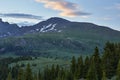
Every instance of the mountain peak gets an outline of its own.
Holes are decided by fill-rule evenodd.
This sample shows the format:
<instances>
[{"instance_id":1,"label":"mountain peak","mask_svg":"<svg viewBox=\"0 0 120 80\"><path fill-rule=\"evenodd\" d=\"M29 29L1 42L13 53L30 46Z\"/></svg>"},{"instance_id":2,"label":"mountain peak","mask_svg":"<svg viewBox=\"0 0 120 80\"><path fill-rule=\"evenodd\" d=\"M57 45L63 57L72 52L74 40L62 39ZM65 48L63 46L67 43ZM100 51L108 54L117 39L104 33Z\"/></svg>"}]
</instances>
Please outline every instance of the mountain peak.
<instances>
[{"instance_id":1,"label":"mountain peak","mask_svg":"<svg viewBox=\"0 0 120 80\"><path fill-rule=\"evenodd\" d=\"M9 23L8 22L4 22L1 18L0 20L0 26L5 25L9 25Z\"/></svg>"},{"instance_id":2,"label":"mountain peak","mask_svg":"<svg viewBox=\"0 0 120 80\"><path fill-rule=\"evenodd\" d=\"M47 20L47 21L59 23L66 23L67 21L67 23L71 21L61 18L57 17L52 17Z\"/></svg>"},{"instance_id":3,"label":"mountain peak","mask_svg":"<svg viewBox=\"0 0 120 80\"><path fill-rule=\"evenodd\" d=\"M0 22L2 22L2 19L0 17Z\"/></svg>"},{"instance_id":4,"label":"mountain peak","mask_svg":"<svg viewBox=\"0 0 120 80\"><path fill-rule=\"evenodd\" d=\"M0 23L3 23L2 19L0 17Z\"/></svg>"}]
</instances>

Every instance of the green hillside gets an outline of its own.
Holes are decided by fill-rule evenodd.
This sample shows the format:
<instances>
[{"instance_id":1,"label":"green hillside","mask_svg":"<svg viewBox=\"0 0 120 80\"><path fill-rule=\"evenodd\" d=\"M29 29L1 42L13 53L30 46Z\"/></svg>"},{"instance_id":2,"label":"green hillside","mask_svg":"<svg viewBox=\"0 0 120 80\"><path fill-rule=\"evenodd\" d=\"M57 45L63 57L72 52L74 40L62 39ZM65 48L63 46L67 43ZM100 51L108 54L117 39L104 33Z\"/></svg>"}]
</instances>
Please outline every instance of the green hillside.
<instances>
[{"instance_id":1,"label":"green hillside","mask_svg":"<svg viewBox=\"0 0 120 80\"><path fill-rule=\"evenodd\" d=\"M93 49L97 46L102 50L102 49L104 45L107 41L115 42L119 42L120 40L120 38L114 37L116 38L110 37L108 35L108 39L107 37L98 36L98 34L90 33L92 34L86 33L84 33L75 31L67 32L68 31L60 33L53 32L45 33L41 33L27 34L23 36L15 37L1 38L0 41L0 45L1 51L0 49L1 55L4 54L10 53L16 55L30 55L37 56L50 57L54 57L68 59L73 56L77 56L81 54L82 55L88 55L92 53L93 53Z\"/></svg>"}]
</instances>

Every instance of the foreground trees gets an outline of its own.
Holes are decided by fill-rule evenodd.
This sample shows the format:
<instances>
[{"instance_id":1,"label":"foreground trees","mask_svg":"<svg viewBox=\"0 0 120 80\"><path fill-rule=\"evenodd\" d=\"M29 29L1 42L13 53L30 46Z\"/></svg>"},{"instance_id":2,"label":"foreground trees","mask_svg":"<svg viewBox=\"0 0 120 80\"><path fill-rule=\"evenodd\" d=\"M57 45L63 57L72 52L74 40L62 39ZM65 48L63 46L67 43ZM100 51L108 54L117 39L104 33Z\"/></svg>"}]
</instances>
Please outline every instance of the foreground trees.
<instances>
[{"instance_id":1,"label":"foreground trees","mask_svg":"<svg viewBox=\"0 0 120 80\"><path fill-rule=\"evenodd\" d=\"M102 67L101 60L98 47L96 47L94 51L93 57L94 57L93 61L95 66L96 72L98 79L99 80L101 80L102 76Z\"/></svg>"},{"instance_id":2,"label":"foreground trees","mask_svg":"<svg viewBox=\"0 0 120 80\"><path fill-rule=\"evenodd\" d=\"M19 69L18 73L17 80L24 80L24 76L23 71L22 69Z\"/></svg>"},{"instance_id":3,"label":"foreground trees","mask_svg":"<svg viewBox=\"0 0 120 80\"><path fill-rule=\"evenodd\" d=\"M116 80L120 80L120 59L117 67L117 71Z\"/></svg>"},{"instance_id":4,"label":"foreground trees","mask_svg":"<svg viewBox=\"0 0 120 80\"><path fill-rule=\"evenodd\" d=\"M103 71L102 80L107 80L106 74L105 71Z\"/></svg>"},{"instance_id":5,"label":"foreground trees","mask_svg":"<svg viewBox=\"0 0 120 80\"><path fill-rule=\"evenodd\" d=\"M104 53L102 57L102 64L104 69L106 73L107 78L109 78L109 79L116 75L116 71L117 67L120 57L120 52L118 52L120 49L120 45L119 44L115 44L107 42L105 48L104 49Z\"/></svg>"},{"instance_id":6,"label":"foreground trees","mask_svg":"<svg viewBox=\"0 0 120 80\"><path fill-rule=\"evenodd\" d=\"M12 80L13 77L13 80L77 80L81 79L92 80L104 80L111 79L111 78L116 76L116 80L120 80L120 48L120 44L116 44L108 42L109 43L106 43L104 50L102 55L100 55L98 47L95 48L94 53L94 54L88 57L87 55L86 58L82 59L84 58L81 56L77 58L74 57L72 58L70 66L66 68L67 67L61 67L58 65L53 65L50 67L47 66L43 71L34 72L33 73L29 63L25 69L21 69L21 68L17 66L12 68L10 72L12 73L9 73L7 79L5 80Z\"/></svg>"},{"instance_id":7,"label":"foreground trees","mask_svg":"<svg viewBox=\"0 0 120 80\"><path fill-rule=\"evenodd\" d=\"M9 72L7 79L8 80L12 80L12 74Z\"/></svg>"},{"instance_id":8,"label":"foreground trees","mask_svg":"<svg viewBox=\"0 0 120 80\"><path fill-rule=\"evenodd\" d=\"M94 58L94 56L91 61L91 62L88 72L86 79L87 80L98 80L97 70L95 65Z\"/></svg>"}]
</instances>

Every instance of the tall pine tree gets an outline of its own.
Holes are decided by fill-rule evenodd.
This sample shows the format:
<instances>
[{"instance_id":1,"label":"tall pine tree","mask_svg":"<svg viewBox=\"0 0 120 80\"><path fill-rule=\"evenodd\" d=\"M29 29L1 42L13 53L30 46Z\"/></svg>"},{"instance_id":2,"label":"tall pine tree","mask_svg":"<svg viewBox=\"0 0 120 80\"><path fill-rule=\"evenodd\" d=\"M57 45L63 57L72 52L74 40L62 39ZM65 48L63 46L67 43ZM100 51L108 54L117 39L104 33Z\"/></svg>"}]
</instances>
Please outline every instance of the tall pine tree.
<instances>
[{"instance_id":1,"label":"tall pine tree","mask_svg":"<svg viewBox=\"0 0 120 80\"><path fill-rule=\"evenodd\" d=\"M27 64L25 75L25 80L33 80L33 76L30 66L30 64Z\"/></svg>"},{"instance_id":2,"label":"tall pine tree","mask_svg":"<svg viewBox=\"0 0 120 80\"><path fill-rule=\"evenodd\" d=\"M17 80L25 80L24 77L23 69L20 68L18 72Z\"/></svg>"},{"instance_id":3,"label":"tall pine tree","mask_svg":"<svg viewBox=\"0 0 120 80\"><path fill-rule=\"evenodd\" d=\"M120 80L120 61L119 59L118 68L117 66L117 71L116 80Z\"/></svg>"},{"instance_id":4,"label":"tall pine tree","mask_svg":"<svg viewBox=\"0 0 120 80\"><path fill-rule=\"evenodd\" d=\"M104 69L106 73L106 75L109 79L116 75L116 71L117 65L119 61L118 53L116 53L115 44L108 42L107 42L104 49L104 53L102 58L102 62Z\"/></svg>"},{"instance_id":5,"label":"tall pine tree","mask_svg":"<svg viewBox=\"0 0 120 80\"><path fill-rule=\"evenodd\" d=\"M96 69L94 61L94 57L92 57L91 62L87 75L86 80L98 80Z\"/></svg>"},{"instance_id":6,"label":"tall pine tree","mask_svg":"<svg viewBox=\"0 0 120 80\"><path fill-rule=\"evenodd\" d=\"M86 56L84 63L83 75L83 79L84 77L86 80L86 75L87 75L90 64L90 60L88 56Z\"/></svg>"},{"instance_id":7,"label":"tall pine tree","mask_svg":"<svg viewBox=\"0 0 120 80\"><path fill-rule=\"evenodd\" d=\"M102 80L107 80L106 74L105 71L103 71Z\"/></svg>"},{"instance_id":8,"label":"tall pine tree","mask_svg":"<svg viewBox=\"0 0 120 80\"><path fill-rule=\"evenodd\" d=\"M12 80L12 75L10 71L6 80Z\"/></svg>"},{"instance_id":9,"label":"tall pine tree","mask_svg":"<svg viewBox=\"0 0 120 80\"><path fill-rule=\"evenodd\" d=\"M102 76L102 72L101 59L99 54L99 50L97 46L94 51L93 58L94 56L94 60L96 71L98 78L98 80L101 80Z\"/></svg>"},{"instance_id":10,"label":"tall pine tree","mask_svg":"<svg viewBox=\"0 0 120 80\"><path fill-rule=\"evenodd\" d=\"M76 60L74 56L73 55L71 63L70 70L73 74L75 74L76 68Z\"/></svg>"},{"instance_id":11,"label":"tall pine tree","mask_svg":"<svg viewBox=\"0 0 120 80\"><path fill-rule=\"evenodd\" d=\"M79 79L83 78L83 59L81 55L78 59L76 67L76 73L75 74L77 79Z\"/></svg>"},{"instance_id":12,"label":"tall pine tree","mask_svg":"<svg viewBox=\"0 0 120 80\"><path fill-rule=\"evenodd\" d=\"M38 80L42 80L42 75L39 69L38 76Z\"/></svg>"}]
</instances>

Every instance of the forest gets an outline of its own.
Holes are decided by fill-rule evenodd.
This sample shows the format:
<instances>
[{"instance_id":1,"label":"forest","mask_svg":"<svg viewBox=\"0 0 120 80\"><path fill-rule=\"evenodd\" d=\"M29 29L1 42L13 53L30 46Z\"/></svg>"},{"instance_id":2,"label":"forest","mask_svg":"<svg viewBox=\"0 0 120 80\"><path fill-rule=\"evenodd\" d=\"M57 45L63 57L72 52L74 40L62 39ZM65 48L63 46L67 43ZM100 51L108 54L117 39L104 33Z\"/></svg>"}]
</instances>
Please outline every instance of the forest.
<instances>
[{"instance_id":1,"label":"forest","mask_svg":"<svg viewBox=\"0 0 120 80\"><path fill-rule=\"evenodd\" d=\"M85 58L82 56L81 55L77 58L73 56L71 60L71 64L67 67L62 67L58 65L60 64L56 65L52 64L52 66L51 67L47 66L44 69L44 70L39 69L37 72L34 72L31 67L31 64L23 65L25 64L21 65L23 66L17 65L13 67L9 67L9 64L15 62L23 60L30 60L33 58L31 57L26 57L26 56L15 58L5 58L0 60L0 80L109 80L120 80L120 43L115 43L107 42L104 47L104 49L102 53L100 53L100 51L98 47L95 47L94 52L93 54L85 57ZM24 66L25 66L25 68L21 67Z\"/></svg>"}]
</instances>

